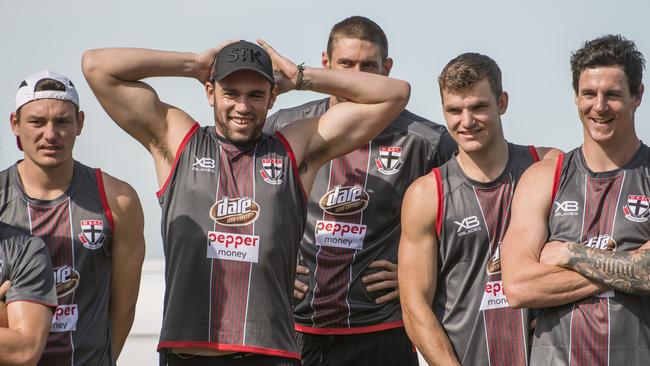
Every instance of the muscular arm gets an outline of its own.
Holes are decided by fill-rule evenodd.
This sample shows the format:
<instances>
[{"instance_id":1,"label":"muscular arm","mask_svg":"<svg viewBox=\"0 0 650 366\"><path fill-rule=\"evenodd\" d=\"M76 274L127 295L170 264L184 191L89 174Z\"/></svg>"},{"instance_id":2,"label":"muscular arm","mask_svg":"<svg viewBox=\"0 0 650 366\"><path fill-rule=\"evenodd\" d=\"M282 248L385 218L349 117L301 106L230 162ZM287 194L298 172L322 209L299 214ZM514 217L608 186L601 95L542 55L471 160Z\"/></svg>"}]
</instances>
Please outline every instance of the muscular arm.
<instances>
[{"instance_id":1,"label":"muscular arm","mask_svg":"<svg viewBox=\"0 0 650 366\"><path fill-rule=\"evenodd\" d=\"M573 271L555 266L540 263L539 259L541 250L547 239L547 223L550 207L556 159L548 159L536 163L524 173L518 185L513 199L511 220L502 245L502 271L505 289L509 304L513 307L548 307L569 303L598 293L601 289L583 276Z\"/></svg>"},{"instance_id":2,"label":"muscular arm","mask_svg":"<svg viewBox=\"0 0 650 366\"><path fill-rule=\"evenodd\" d=\"M110 304L109 308L112 332L112 348L115 359L118 358L133 323L141 275L141 270L145 252L145 245L143 233L144 220L141 206L137 195L131 186L108 175L103 174L107 197L113 216L115 227L112 245L112 255L111 262L112 270L111 281Z\"/></svg>"},{"instance_id":3,"label":"muscular arm","mask_svg":"<svg viewBox=\"0 0 650 366\"><path fill-rule=\"evenodd\" d=\"M16 301L8 304L7 307L8 328L0 328L0 365L36 365L43 351L51 325L52 313L52 309L44 305L36 303L24 301Z\"/></svg>"},{"instance_id":4,"label":"muscular arm","mask_svg":"<svg viewBox=\"0 0 650 366\"><path fill-rule=\"evenodd\" d=\"M436 365L459 365L451 343L431 308L436 290L438 246L435 227L437 210L437 198L436 183L433 177L429 175L418 179L410 186L405 195L402 207L402 228L398 259L399 265L398 269L399 277L400 295L403 317L407 333L429 364Z\"/></svg>"},{"instance_id":5,"label":"muscular arm","mask_svg":"<svg viewBox=\"0 0 650 366\"><path fill-rule=\"evenodd\" d=\"M575 243L555 243L542 251L542 260L559 266L573 270L601 285L615 290L632 294L650 295L650 250L650 241L636 251L616 252L591 248Z\"/></svg>"}]
</instances>

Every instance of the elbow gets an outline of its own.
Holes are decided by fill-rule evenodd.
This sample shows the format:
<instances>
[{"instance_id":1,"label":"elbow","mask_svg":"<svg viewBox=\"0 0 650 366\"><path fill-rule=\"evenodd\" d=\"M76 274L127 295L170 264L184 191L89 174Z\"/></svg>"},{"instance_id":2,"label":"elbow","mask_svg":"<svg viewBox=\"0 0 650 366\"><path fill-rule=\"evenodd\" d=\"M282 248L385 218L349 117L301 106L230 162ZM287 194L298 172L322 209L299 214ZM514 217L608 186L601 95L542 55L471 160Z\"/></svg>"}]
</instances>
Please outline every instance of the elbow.
<instances>
[{"instance_id":1,"label":"elbow","mask_svg":"<svg viewBox=\"0 0 650 366\"><path fill-rule=\"evenodd\" d=\"M83 52L82 59L82 71L87 80L91 78L89 77L97 71L99 62L98 60L99 58L98 56L99 50L87 50Z\"/></svg>"},{"instance_id":2,"label":"elbow","mask_svg":"<svg viewBox=\"0 0 650 366\"><path fill-rule=\"evenodd\" d=\"M13 354L11 360L6 365L36 366L39 361L44 347L40 347L36 343L32 346L27 347Z\"/></svg>"},{"instance_id":3,"label":"elbow","mask_svg":"<svg viewBox=\"0 0 650 366\"><path fill-rule=\"evenodd\" d=\"M508 303L511 308L517 309L522 308L529 307L529 299L526 295L528 292L521 284L511 280L506 281L504 278L504 292L506 296Z\"/></svg>"},{"instance_id":4,"label":"elbow","mask_svg":"<svg viewBox=\"0 0 650 366\"><path fill-rule=\"evenodd\" d=\"M397 80L398 86L394 89L397 91L396 96L396 104L400 106L400 111L404 109L408 103L410 98L411 90L411 86L408 82L401 80Z\"/></svg>"}]
</instances>

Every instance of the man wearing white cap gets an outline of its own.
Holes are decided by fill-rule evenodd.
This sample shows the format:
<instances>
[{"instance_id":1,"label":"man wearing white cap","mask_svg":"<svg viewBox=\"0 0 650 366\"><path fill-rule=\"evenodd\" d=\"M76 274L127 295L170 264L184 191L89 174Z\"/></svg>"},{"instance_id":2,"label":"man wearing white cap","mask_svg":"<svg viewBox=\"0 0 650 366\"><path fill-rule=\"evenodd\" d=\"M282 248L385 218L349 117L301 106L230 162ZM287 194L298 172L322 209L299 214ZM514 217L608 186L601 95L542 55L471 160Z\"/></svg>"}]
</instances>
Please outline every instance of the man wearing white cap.
<instances>
[{"instance_id":1,"label":"man wearing white cap","mask_svg":"<svg viewBox=\"0 0 650 366\"><path fill-rule=\"evenodd\" d=\"M50 71L41 71L28 77L21 82L16 97L16 111L10 114L11 128L24 155L23 159L0 173L0 221L17 226L42 239L48 248L52 260L58 305L54 314L46 347L40 365L114 365L132 325L144 252L143 215L137 194L130 185L96 169L90 168L74 160L72 155L75 139L81 132L84 120L75 86L68 78Z\"/></svg>"}]
</instances>

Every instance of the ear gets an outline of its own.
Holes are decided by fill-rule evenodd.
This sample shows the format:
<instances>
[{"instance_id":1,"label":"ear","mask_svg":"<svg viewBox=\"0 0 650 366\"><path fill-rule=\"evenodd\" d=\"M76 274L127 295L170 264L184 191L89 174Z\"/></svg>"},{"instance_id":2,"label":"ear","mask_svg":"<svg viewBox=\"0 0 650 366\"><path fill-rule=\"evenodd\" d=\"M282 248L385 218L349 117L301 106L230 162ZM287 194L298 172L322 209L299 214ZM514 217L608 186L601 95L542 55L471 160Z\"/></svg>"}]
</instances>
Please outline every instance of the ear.
<instances>
[{"instance_id":1,"label":"ear","mask_svg":"<svg viewBox=\"0 0 650 366\"><path fill-rule=\"evenodd\" d=\"M18 129L18 119L15 111L10 114L10 124L12 131L13 132L15 136L19 136Z\"/></svg>"},{"instance_id":2,"label":"ear","mask_svg":"<svg viewBox=\"0 0 650 366\"><path fill-rule=\"evenodd\" d=\"M330 67L330 61L326 51L323 51L321 57L321 63L323 68L325 69L329 69Z\"/></svg>"},{"instance_id":3,"label":"ear","mask_svg":"<svg viewBox=\"0 0 650 366\"><path fill-rule=\"evenodd\" d=\"M208 80L208 81L205 82L205 86L206 96L210 105L210 106L214 107L214 100L215 88L213 83Z\"/></svg>"},{"instance_id":4,"label":"ear","mask_svg":"<svg viewBox=\"0 0 650 366\"><path fill-rule=\"evenodd\" d=\"M268 110L270 110L273 106L276 99L279 93L279 88L277 84L275 82L273 86L271 89L271 93L268 106Z\"/></svg>"},{"instance_id":5,"label":"ear","mask_svg":"<svg viewBox=\"0 0 650 366\"><path fill-rule=\"evenodd\" d=\"M640 84L638 92L635 98L635 105L637 108L639 107L641 103L644 90L644 85L642 84Z\"/></svg>"},{"instance_id":6,"label":"ear","mask_svg":"<svg viewBox=\"0 0 650 366\"><path fill-rule=\"evenodd\" d=\"M86 114L82 111L79 111L77 115L77 128L76 135L78 136L80 135L84 125L85 115Z\"/></svg>"},{"instance_id":7,"label":"ear","mask_svg":"<svg viewBox=\"0 0 650 366\"><path fill-rule=\"evenodd\" d=\"M388 76L393 66L393 62L392 58L388 57L384 62L383 67L384 69L382 74L385 76Z\"/></svg>"},{"instance_id":8,"label":"ear","mask_svg":"<svg viewBox=\"0 0 650 366\"><path fill-rule=\"evenodd\" d=\"M508 92L503 91L499 97L498 100L498 106L499 114L502 115L506 112L508 105L508 101L509 97L507 93Z\"/></svg>"}]
</instances>

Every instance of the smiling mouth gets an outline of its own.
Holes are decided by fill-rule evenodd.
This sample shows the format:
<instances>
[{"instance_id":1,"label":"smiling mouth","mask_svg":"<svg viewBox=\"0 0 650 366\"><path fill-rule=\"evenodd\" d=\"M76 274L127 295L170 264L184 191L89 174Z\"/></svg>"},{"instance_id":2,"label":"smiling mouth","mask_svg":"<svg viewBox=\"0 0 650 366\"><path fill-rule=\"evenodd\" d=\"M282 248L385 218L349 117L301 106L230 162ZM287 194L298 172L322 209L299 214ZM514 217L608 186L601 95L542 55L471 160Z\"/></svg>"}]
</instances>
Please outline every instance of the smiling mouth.
<instances>
[{"instance_id":1,"label":"smiling mouth","mask_svg":"<svg viewBox=\"0 0 650 366\"><path fill-rule=\"evenodd\" d=\"M234 117L230 117L230 121L238 125L246 125L252 122L252 118L246 118Z\"/></svg>"},{"instance_id":2,"label":"smiling mouth","mask_svg":"<svg viewBox=\"0 0 650 366\"><path fill-rule=\"evenodd\" d=\"M610 117L608 118L591 118L592 121L597 124L606 124L614 120L614 117Z\"/></svg>"}]
</instances>

